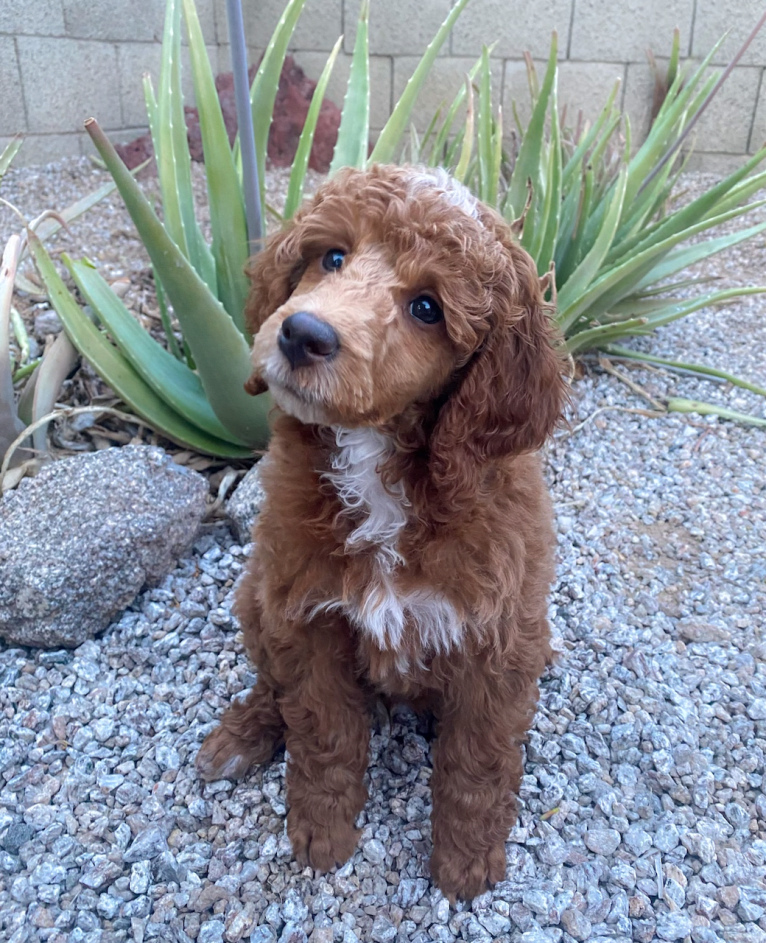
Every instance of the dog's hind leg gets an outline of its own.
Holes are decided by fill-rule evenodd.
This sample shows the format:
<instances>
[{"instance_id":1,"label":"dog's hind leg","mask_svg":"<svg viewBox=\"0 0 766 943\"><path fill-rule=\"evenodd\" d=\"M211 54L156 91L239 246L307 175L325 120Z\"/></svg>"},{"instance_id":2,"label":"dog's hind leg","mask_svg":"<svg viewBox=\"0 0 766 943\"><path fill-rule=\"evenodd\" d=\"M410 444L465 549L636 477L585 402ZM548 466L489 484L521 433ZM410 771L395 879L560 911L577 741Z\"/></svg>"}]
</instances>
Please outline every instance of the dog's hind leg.
<instances>
[{"instance_id":1,"label":"dog's hind leg","mask_svg":"<svg viewBox=\"0 0 766 943\"><path fill-rule=\"evenodd\" d=\"M197 754L196 767L201 776L206 780L242 778L251 765L269 761L278 747L284 742L284 724L274 689L264 675L260 674L256 683L244 700L232 704L224 714L220 723L206 738Z\"/></svg>"}]
</instances>

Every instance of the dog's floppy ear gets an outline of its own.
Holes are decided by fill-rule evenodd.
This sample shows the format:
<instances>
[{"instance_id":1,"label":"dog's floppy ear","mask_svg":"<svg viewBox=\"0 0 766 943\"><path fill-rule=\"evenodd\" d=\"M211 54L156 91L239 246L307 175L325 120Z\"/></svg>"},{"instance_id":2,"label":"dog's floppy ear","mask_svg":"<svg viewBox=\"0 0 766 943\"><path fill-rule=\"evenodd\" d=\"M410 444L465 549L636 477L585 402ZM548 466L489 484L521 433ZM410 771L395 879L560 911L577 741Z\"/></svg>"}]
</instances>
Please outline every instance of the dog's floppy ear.
<instances>
[{"instance_id":1,"label":"dog's floppy ear","mask_svg":"<svg viewBox=\"0 0 766 943\"><path fill-rule=\"evenodd\" d=\"M523 249L503 237L507 260L506 270L499 274L492 295L492 325L480 348L466 366L454 390L441 408L431 439L430 450L430 471L441 495L451 504L461 493L472 493L485 462L502 456L540 448L560 418L567 390L563 374L564 362L533 261Z\"/></svg>"},{"instance_id":2,"label":"dog's floppy ear","mask_svg":"<svg viewBox=\"0 0 766 943\"><path fill-rule=\"evenodd\" d=\"M302 272L303 263L301 247L296 221L292 220L283 231L268 238L262 250L250 259L245 270L251 282L251 287L245 306L245 321L247 329L252 335L256 334L265 320L278 308L288 300Z\"/></svg>"},{"instance_id":3,"label":"dog's floppy ear","mask_svg":"<svg viewBox=\"0 0 766 943\"><path fill-rule=\"evenodd\" d=\"M268 317L288 300L301 274L303 263L300 242L294 220L281 232L269 238L261 251L250 259L245 270L252 283L244 311L246 328L254 336ZM258 395L267 389L266 383L256 370L245 383L245 390L252 395Z\"/></svg>"}]
</instances>

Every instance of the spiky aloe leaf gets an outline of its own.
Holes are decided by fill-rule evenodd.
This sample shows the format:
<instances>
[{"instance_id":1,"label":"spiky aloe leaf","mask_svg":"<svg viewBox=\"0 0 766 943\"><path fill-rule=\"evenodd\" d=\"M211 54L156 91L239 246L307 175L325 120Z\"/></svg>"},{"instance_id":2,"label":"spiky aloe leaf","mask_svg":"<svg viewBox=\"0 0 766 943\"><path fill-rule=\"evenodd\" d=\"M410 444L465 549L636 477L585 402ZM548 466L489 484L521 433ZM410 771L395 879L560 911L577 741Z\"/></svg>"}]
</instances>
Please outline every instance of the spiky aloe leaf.
<instances>
[{"instance_id":1,"label":"spiky aloe leaf","mask_svg":"<svg viewBox=\"0 0 766 943\"><path fill-rule=\"evenodd\" d=\"M354 48L337 140L330 168L331 175L342 167L347 166L363 169L366 164L369 145L369 118L370 102L368 30L369 4L368 0L362 0L360 11Z\"/></svg>"},{"instance_id":2,"label":"spiky aloe leaf","mask_svg":"<svg viewBox=\"0 0 766 943\"><path fill-rule=\"evenodd\" d=\"M704 377L717 378L762 396L766 396L766 389L728 372L704 365L669 359L614 345L609 345L604 348L606 353L616 357L654 364L668 368L698 374Z\"/></svg>"},{"instance_id":3,"label":"spiky aloe leaf","mask_svg":"<svg viewBox=\"0 0 766 943\"><path fill-rule=\"evenodd\" d=\"M279 81L289 42L304 6L306 0L289 0L271 37L252 85L250 95L259 181L261 189L261 202L265 205L265 161L267 150L268 138Z\"/></svg>"},{"instance_id":4,"label":"spiky aloe leaf","mask_svg":"<svg viewBox=\"0 0 766 943\"><path fill-rule=\"evenodd\" d=\"M448 168L452 165L448 162L441 159L447 147L449 136L459 110L472 88L472 83L481 66L481 56L468 73L467 80L458 90L439 130L436 135L433 147L428 160L428 164L442 164ZM473 121L473 114L471 120Z\"/></svg>"},{"instance_id":5,"label":"spiky aloe leaf","mask_svg":"<svg viewBox=\"0 0 766 943\"><path fill-rule=\"evenodd\" d=\"M465 183L467 178L472 155L474 136L474 96L470 78L466 76L467 110L464 132L459 160L455 172L456 179L461 183Z\"/></svg>"},{"instance_id":6,"label":"spiky aloe leaf","mask_svg":"<svg viewBox=\"0 0 766 943\"><path fill-rule=\"evenodd\" d=\"M244 271L248 255L248 242L244 205L235 165L219 100L199 21L193 0L182 0L188 35L192 74L199 117L209 200L213 258L215 263L219 299L241 332L245 333L244 307L249 287Z\"/></svg>"},{"instance_id":7,"label":"spiky aloe leaf","mask_svg":"<svg viewBox=\"0 0 766 943\"><path fill-rule=\"evenodd\" d=\"M603 273L591 286L559 313L559 323L565 332L575 324L582 315L592 319L609 310L612 304L631 292L639 290L645 280L653 283L661 277L663 260L675 246L708 227L708 222L704 221L662 241L655 243L629 259ZM714 240L690 248L699 252L697 259L704 258L721 248L727 247L752 236L766 228L766 222L720 240ZM753 207L735 209L715 219L721 223L747 212ZM713 242L717 243L716 248L710 248Z\"/></svg>"},{"instance_id":8,"label":"spiky aloe leaf","mask_svg":"<svg viewBox=\"0 0 766 943\"><path fill-rule=\"evenodd\" d=\"M677 299L668 299L666 304L643 314L637 310L638 318L623 315L620 319L608 320L597 326L582 330L572 335L566 342L568 352L573 353L604 346L629 337L633 334L632 325L639 321L644 334L687 316L702 308L724 303L744 295L759 294L765 293L763 288L753 288L747 289L737 288L695 297L681 301Z\"/></svg>"},{"instance_id":9,"label":"spiky aloe leaf","mask_svg":"<svg viewBox=\"0 0 766 943\"><path fill-rule=\"evenodd\" d=\"M543 152L545 140L545 126L550 98L556 80L557 68L557 34L554 30L552 34L550 54L543 83L522 141L514 168L509 189L508 208L509 219L519 216L527 199L527 181L531 180L533 191L533 203L541 200L542 182ZM533 238L533 226L525 224L524 235L527 245Z\"/></svg>"},{"instance_id":10,"label":"spiky aloe leaf","mask_svg":"<svg viewBox=\"0 0 766 943\"><path fill-rule=\"evenodd\" d=\"M251 372L248 346L243 336L205 283L168 234L141 190L94 119L88 119L86 128L115 181L141 238L160 277L182 327L185 339L190 345L202 384L212 407L221 422L233 435L253 448L262 448L268 437L267 414L270 402L264 397L252 398L245 393L244 385Z\"/></svg>"},{"instance_id":11,"label":"spiky aloe leaf","mask_svg":"<svg viewBox=\"0 0 766 943\"><path fill-rule=\"evenodd\" d=\"M343 37L339 37L325 65L315 89L293 162L283 214L284 219L291 219L303 199L305 178L317 123L329 79L342 43Z\"/></svg>"},{"instance_id":12,"label":"spiky aloe leaf","mask_svg":"<svg viewBox=\"0 0 766 943\"><path fill-rule=\"evenodd\" d=\"M52 412L60 393L63 382L75 367L79 359L79 353L66 333L62 331L45 353L36 371L35 379L32 387L30 424L34 424ZM36 427L32 434L32 443L37 455L47 454L47 423Z\"/></svg>"},{"instance_id":13,"label":"spiky aloe leaf","mask_svg":"<svg viewBox=\"0 0 766 943\"><path fill-rule=\"evenodd\" d=\"M393 110L377 141L370 158L371 162L387 163L393 161L400 142L409 122L411 113L420 90L432 67L435 59L448 36L455 22L469 0L457 0L439 29L433 41L430 43Z\"/></svg>"},{"instance_id":14,"label":"spiky aloe leaf","mask_svg":"<svg viewBox=\"0 0 766 943\"><path fill-rule=\"evenodd\" d=\"M0 156L0 180L9 168L15 156L18 152L23 142L23 137L20 135L15 135L3 150Z\"/></svg>"},{"instance_id":15,"label":"spiky aloe leaf","mask_svg":"<svg viewBox=\"0 0 766 943\"><path fill-rule=\"evenodd\" d=\"M246 443L236 439L218 420L207 398L198 376L187 366L158 344L139 324L88 260L73 261L65 253L62 257L78 288L123 355L146 384L173 409L190 423L212 436L246 447Z\"/></svg>"},{"instance_id":16,"label":"spiky aloe leaf","mask_svg":"<svg viewBox=\"0 0 766 943\"><path fill-rule=\"evenodd\" d=\"M479 88L476 124L477 124L477 154L479 174L478 183L478 195L481 200L492 203L496 202L497 188L497 180L492 180L493 170L493 157L494 151L492 135L491 73L488 49L485 45L482 50L481 65L479 72Z\"/></svg>"},{"instance_id":17,"label":"spiky aloe leaf","mask_svg":"<svg viewBox=\"0 0 766 943\"><path fill-rule=\"evenodd\" d=\"M627 181L627 168L623 166L618 179L618 185L613 195L602 227L592 248L559 291L557 301L561 316L560 325L565 329L568 325L567 318L570 308L591 284L599 272L612 243L622 211Z\"/></svg>"},{"instance_id":18,"label":"spiky aloe leaf","mask_svg":"<svg viewBox=\"0 0 766 943\"><path fill-rule=\"evenodd\" d=\"M23 429L25 425L19 420L16 409L11 368L9 339L10 335L10 315L14 281L21 252L21 237L13 234L6 245L0 265L0 461L9 446Z\"/></svg>"},{"instance_id":19,"label":"spiky aloe leaf","mask_svg":"<svg viewBox=\"0 0 766 943\"><path fill-rule=\"evenodd\" d=\"M251 454L250 450L209 435L183 418L147 385L123 356L87 317L66 288L38 237L32 231L29 236L30 249L53 304L74 344L109 386L140 416L154 428L175 442L207 454L243 458Z\"/></svg>"},{"instance_id":20,"label":"spiky aloe leaf","mask_svg":"<svg viewBox=\"0 0 766 943\"><path fill-rule=\"evenodd\" d=\"M766 427L766 419L755 417L712 404L704 402L682 398L670 398L666 404L669 412L694 413L701 415L713 415L735 421L758 426Z\"/></svg>"}]
</instances>

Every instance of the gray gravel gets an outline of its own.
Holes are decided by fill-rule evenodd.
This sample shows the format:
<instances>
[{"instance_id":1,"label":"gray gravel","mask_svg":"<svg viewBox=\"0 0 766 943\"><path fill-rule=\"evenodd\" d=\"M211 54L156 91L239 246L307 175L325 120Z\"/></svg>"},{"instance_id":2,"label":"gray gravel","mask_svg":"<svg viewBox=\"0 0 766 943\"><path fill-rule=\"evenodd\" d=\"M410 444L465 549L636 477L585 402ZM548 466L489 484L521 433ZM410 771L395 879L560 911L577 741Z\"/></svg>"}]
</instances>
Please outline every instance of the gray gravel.
<instances>
[{"instance_id":1,"label":"gray gravel","mask_svg":"<svg viewBox=\"0 0 766 943\"><path fill-rule=\"evenodd\" d=\"M230 616L231 592L247 551L224 527L209 530L162 585L144 594L100 637L71 652L0 651L0 939L11 941L171 940L340 943L509 940L518 943L653 940L742 943L766 940L766 638L766 476L766 431L696 416L645 417L646 402L618 379L595 368L575 385L574 419L548 449L548 470L558 517L560 574L550 602L559 658L543 680L540 706L528 744L519 823L509 838L507 880L469 905L452 908L428 880L430 758L426 730L409 711L378 719L371 746L369 803L361 817L362 837L354 859L333 874L317 875L294 864L284 830L284 763L255 771L242 783L200 783L192 769L196 749L231 697L254 682ZM654 351L712 362L766 385L764 302L753 299L676 324L645 343ZM764 416L764 401L699 380L619 366L653 395L716 399L725 405ZM750 262L743 254L720 258L721 274Z\"/></svg>"}]
</instances>

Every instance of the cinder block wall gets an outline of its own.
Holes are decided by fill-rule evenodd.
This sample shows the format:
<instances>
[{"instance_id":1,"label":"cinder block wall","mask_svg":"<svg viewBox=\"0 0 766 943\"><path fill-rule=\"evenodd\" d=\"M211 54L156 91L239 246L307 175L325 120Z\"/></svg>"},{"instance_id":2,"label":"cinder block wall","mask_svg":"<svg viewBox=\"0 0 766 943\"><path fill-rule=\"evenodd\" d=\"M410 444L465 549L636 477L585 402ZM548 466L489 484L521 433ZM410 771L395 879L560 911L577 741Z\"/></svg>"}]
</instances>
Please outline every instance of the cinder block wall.
<instances>
[{"instance_id":1,"label":"cinder block wall","mask_svg":"<svg viewBox=\"0 0 766 943\"><path fill-rule=\"evenodd\" d=\"M630 116L635 142L648 127L654 80L645 55L649 47L664 67L674 27L680 28L682 55L700 60L727 29L732 30L713 60L719 67L727 63L763 11L757 0L737 0L736 4L712 0L631 0L620 3L598 0L471 0L437 61L414 115L416 123L424 127L441 101L454 94L485 43L495 43L492 53L494 90L509 123L514 99L522 114L527 110L527 85L523 54L528 49L541 67L547 57L552 29L558 32L560 69L559 102L571 121L578 111L591 118L599 111L617 78L621 82L618 101ZM165 0L0 0L0 147L15 130L29 136L19 157L29 164L87 152L89 145L81 130L83 119L93 113L116 140L129 140L146 129L141 78L143 71L158 73ZM766 139L766 90L762 79L766 60L766 29L755 40L698 126L693 166L718 172L737 165ZM373 132L381 128L425 48L450 8L452 0L372 0L370 36ZM328 93L341 106L352 52L360 0L308 0L290 49L309 76L317 78L337 37L343 32L344 43ZM196 0L214 70L229 69L225 0ZM285 0L243 0L248 45L253 59L261 53L283 9Z\"/></svg>"}]
</instances>

